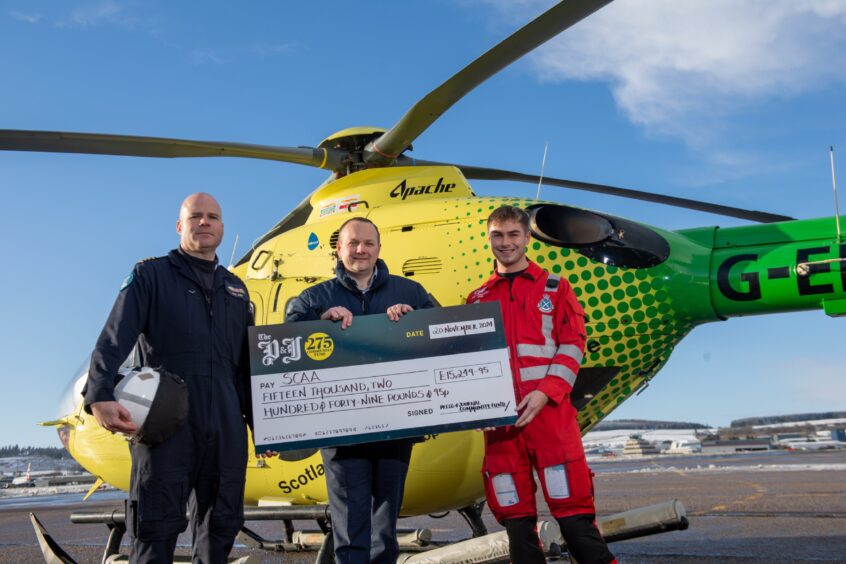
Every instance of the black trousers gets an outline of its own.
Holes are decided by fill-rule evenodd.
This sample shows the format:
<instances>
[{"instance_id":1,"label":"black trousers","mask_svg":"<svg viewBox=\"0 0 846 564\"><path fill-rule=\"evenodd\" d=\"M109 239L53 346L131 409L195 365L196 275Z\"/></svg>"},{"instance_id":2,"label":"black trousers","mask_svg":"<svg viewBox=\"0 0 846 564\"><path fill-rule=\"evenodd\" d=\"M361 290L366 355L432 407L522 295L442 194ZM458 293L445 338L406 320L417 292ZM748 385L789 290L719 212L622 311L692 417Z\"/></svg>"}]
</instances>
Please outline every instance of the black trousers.
<instances>
[{"instance_id":1,"label":"black trousers","mask_svg":"<svg viewBox=\"0 0 846 564\"><path fill-rule=\"evenodd\" d=\"M331 514L333 536L336 564L396 563L399 553L396 531L412 447L411 442L390 442L322 449Z\"/></svg>"},{"instance_id":2,"label":"black trousers","mask_svg":"<svg viewBox=\"0 0 846 564\"><path fill-rule=\"evenodd\" d=\"M594 522L594 515L582 514L557 519L567 550L579 564L606 564L616 561L601 536ZM504 520L503 524L506 528L509 541L509 550L512 564L542 564L546 562L539 539L536 526L537 517L524 517Z\"/></svg>"},{"instance_id":3,"label":"black trousers","mask_svg":"<svg viewBox=\"0 0 846 564\"><path fill-rule=\"evenodd\" d=\"M243 522L243 500L247 452L246 428L240 418L224 428L200 430L189 421L172 437L154 448L139 443L131 446L132 468L126 525L131 538L130 563L171 563L178 535L187 528L186 512L190 510L193 540L193 560L198 563L225 563Z\"/></svg>"}]
</instances>

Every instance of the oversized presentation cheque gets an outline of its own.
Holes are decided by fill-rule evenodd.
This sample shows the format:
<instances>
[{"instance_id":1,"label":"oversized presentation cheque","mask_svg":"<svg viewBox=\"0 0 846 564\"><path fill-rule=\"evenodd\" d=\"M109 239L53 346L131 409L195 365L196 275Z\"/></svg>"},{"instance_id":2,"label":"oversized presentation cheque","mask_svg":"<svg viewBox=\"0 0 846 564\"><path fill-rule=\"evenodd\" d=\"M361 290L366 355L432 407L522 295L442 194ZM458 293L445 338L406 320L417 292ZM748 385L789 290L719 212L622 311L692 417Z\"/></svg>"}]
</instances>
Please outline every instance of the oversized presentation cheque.
<instances>
[{"instance_id":1,"label":"oversized presentation cheque","mask_svg":"<svg viewBox=\"0 0 846 564\"><path fill-rule=\"evenodd\" d=\"M396 322L389 321L386 314L355 316L352 325L342 331L339 322L311 321L252 327L249 333L251 372L251 389L256 453L367 442L475 428L512 424L516 420L515 399L499 303L486 303L412 311Z\"/></svg>"}]
</instances>

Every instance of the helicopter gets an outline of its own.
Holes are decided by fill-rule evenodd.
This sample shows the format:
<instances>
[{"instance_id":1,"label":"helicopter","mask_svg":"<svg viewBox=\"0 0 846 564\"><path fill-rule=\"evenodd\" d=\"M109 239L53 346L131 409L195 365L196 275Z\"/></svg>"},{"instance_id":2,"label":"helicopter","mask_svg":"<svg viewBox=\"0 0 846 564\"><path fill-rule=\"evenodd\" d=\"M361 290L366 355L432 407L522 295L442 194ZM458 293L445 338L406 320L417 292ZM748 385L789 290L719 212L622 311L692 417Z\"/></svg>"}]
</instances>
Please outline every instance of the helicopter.
<instances>
[{"instance_id":1,"label":"helicopter","mask_svg":"<svg viewBox=\"0 0 846 564\"><path fill-rule=\"evenodd\" d=\"M469 181L495 179L538 183L539 176L512 171L411 158L411 146L449 107L504 66L608 3L580 1L564 1L506 39L427 95L391 128L357 127L341 130L314 147L283 147L96 134L0 130L0 149L158 157L243 157L288 162L326 170L332 176L258 239L232 268L248 284L258 324L281 323L287 302L308 286L332 276L332 252L340 223L353 215L365 215L381 227L384 259L392 271L419 281L444 305L458 304L489 275L492 265L485 239L484 220L491 209L506 202L530 211L534 238L528 257L571 282L588 315L588 350L573 398L584 433L648 384L668 360L673 348L698 325L738 316L816 309L832 315L843 315L846 280L842 266L846 247L834 228L834 218L800 221L784 216L603 185L545 177L543 185L569 187L711 212L761 223L751 226L667 231L609 214L526 197L479 197ZM402 513L422 514L467 507L483 497L478 471L482 453L480 437L471 431L430 437L415 449ZM312 451L284 453L279 461L249 460L247 502L274 501L308 505L326 502L319 455ZM72 407L55 423L76 460L103 480L120 488L128 488L129 458L125 443L102 430L80 409L78 387L85 374L79 374L68 395Z\"/></svg>"}]
</instances>

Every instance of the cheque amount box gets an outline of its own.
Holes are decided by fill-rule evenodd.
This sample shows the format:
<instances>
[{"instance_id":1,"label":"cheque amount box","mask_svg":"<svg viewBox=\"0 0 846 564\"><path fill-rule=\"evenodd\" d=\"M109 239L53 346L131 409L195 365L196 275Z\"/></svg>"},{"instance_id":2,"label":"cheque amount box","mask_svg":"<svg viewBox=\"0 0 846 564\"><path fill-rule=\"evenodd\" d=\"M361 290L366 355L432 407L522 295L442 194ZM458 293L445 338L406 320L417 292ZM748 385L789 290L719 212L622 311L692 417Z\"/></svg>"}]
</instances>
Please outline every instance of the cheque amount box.
<instances>
[{"instance_id":1,"label":"cheque amount box","mask_svg":"<svg viewBox=\"0 0 846 564\"><path fill-rule=\"evenodd\" d=\"M311 321L252 327L249 334L254 439L257 453L369 442L515 423L515 397L499 304L494 302L412 311L394 323L384 314L355 316L351 327L341 331L339 322Z\"/></svg>"}]
</instances>

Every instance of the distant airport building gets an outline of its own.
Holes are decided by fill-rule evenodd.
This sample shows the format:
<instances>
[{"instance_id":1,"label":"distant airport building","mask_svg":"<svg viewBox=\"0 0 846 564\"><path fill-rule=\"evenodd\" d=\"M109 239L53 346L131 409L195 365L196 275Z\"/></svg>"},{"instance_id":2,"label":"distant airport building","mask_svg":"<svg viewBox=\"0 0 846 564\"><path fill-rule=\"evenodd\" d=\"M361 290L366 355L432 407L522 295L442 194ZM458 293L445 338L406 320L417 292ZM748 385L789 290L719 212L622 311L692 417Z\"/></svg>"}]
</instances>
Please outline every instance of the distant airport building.
<instances>
[{"instance_id":1,"label":"distant airport building","mask_svg":"<svg viewBox=\"0 0 846 564\"><path fill-rule=\"evenodd\" d=\"M632 435L627 441L624 447L622 455L627 456L636 456L655 455L660 454L654 444L642 438L641 435Z\"/></svg>"},{"instance_id":2,"label":"distant airport building","mask_svg":"<svg viewBox=\"0 0 846 564\"><path fill-rule=\"evenodd\" d=\"M702 444L700 440L693 438L683 438L681 439L673 440L668 447L662 450L662 454L693 454L702 452Z\"/></svg>"},{"instance_id":3,"label":"distant airport building","mask_svg":"<svg viewBox=\"0 0 846 564\"><path fill-rule=\"evenodd\" d=\"M784 432L780 433L776 433L772 435L772 440L771 442L775 445L779 445L786 442L793 441L806 438L807 434L803 432Z\"/></svg>"},{"instance_id":4,"label":"distant airport building","mask_svg":"<svg viewBox=\"0 0 846 564\"><path fill-rule=\"evenodd\" d=\"M701 453L713 454L771 450L771 447L769 438L753 438L751 439L723 439L702 441L701 448Z\"/></svg>"}]
</instances>

